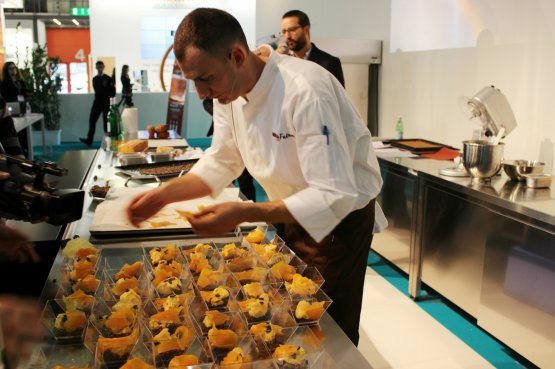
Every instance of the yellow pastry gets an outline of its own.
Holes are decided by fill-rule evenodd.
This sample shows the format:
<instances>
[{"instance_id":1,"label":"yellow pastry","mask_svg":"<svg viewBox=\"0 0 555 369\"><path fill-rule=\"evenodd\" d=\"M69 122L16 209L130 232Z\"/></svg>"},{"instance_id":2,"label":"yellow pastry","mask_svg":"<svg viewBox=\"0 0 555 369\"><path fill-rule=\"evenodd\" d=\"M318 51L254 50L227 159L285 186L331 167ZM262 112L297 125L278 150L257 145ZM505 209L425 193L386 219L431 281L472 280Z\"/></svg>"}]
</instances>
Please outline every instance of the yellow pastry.
<instances>
[{"instance_id":1,"label":"yellow pastry","mask_svg":"<svg viewBox=\"0 0 555 369\"><path fill-rule=\"evenodd\" d=\"M280 345L274 350L273 357L288 364L299 366L305 364L305 358L306 352L302 346L298 346L286 344L284 345Z\"/></svg>"},{"instance_id":2,"label":"yellow pastry","mask_svg":"<svg viewBox=\"0 0 555 369\"><path fill-rule=\"evenodd\" d=\"M299 301L295 310L295 317L298 319L312 320L316 320L320 318L324 311L324 306L325 302L310 302L303 300Z\"/></svg>"},{"instance_id":3,"label":"yellow pastry","mask_svg":"<svg viewBox=\"0 0 555 369\"><path fill-rule=\"evenodd\" d=\"M299 274L294 274L293 278L291 283L285 282L285 286L288 292L292 294L305 296L314 294L318 291L318 286L315 282L310 279Z\"/></svg>"},{"instance_id":4,"label":"yellow pastry","mask_svg":"<svg viewBox=\"0 0 555 369\"><path fill-rule=\"evenodd\" d=\"M89 310L94 302L94 297L85 293L81 290L77 290L70 295L62 297L64 302L67 310Z\"/></svg>"},{"instance_id":5,"label":"yellow pastry","mask_svg":"<svg viewBox=\"0 0 555 369\"><path fill-rule=\"evenodd\" d=\"M245 237L248 242L253 243L260 243L263 241L265 234L260 228L255 228L255 229L248 233L246 237Z\"/></svg>"},{"instance_id":6,"label":"yellow pastry","mask_svg":"<svg viewBox=\"0 0 555 369\"><path fill-rule=\"evenodd\" d=\"M213 326L220 326L230 320L229 316L217 310L210 310L205 313L205 317L203 321L204 327L209 328Z\"/></svg>"},{"instance_id":7,"label":"yellow pastry","mask_svg":"<svg viewBox=\"0 0 555 369\"><path fill-rule=\"evenodd\" d=\"M186 369L188 366L195 365L199 364L199 359L194 355L189 354L186 354L182 355L174 356L171 360L168 365L168 369Z\"/></svg>"},{"instance_id":8,"label":"yellow pastry","mask_svg":"<svg viewBox=\"0 0 555 369\"><path fill-rule=\"evenodd\" d=\"M261 283L259 282L254 282L246 284L242 287L248 297L250 298L254 298L259 296L264 293L265 293L264 289Z\"/></svg>"},{"instance_id":9,"label":"yellow pastry","mask_svg":"<svg viewBox=\"0 0 555 369\"><path fill-rule=\"evenodd\" d=\"M125 364L118 369L154 369L154 366L151 365L147 363L140 358L134 358L127 360Z\"/></svg>"},{"instance_id":10,"label":"yellow pastry","mask_svg":"<svg viewBox=\"0 0 555 369\"><path fill-rule=\"evenodd\" d=\"M281 326L269 323L263 322L254 325L249 329L250 333L260 337L266 342L269 343L275 342L276 336L283 336L283 330Z\"/></svg>"},{"instance_id":11,"label":"yellow pastry","mask_svg":"<svg viewBox=\"0 0 555 369\"><path fill-rule=\"evenodd\" d=\"M230 349L236 346L239 339L237 334L233 331L228 329L217 329L214 325L208 332L208 340L212 347L217 348L221 348Z\"/></svg>"}]
</instances>

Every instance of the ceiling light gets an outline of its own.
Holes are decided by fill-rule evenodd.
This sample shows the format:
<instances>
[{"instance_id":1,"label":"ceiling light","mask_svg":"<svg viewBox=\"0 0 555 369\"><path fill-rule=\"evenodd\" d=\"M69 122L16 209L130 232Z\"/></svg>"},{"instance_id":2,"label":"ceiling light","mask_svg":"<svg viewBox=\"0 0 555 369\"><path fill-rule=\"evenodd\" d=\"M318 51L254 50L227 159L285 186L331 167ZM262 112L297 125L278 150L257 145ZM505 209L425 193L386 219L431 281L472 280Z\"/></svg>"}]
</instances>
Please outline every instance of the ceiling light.
<instances>
[{"instance_id":1,"label":"ceiling light","mask_svg":"<svg viewBox=\"0 0 555 369\"><path fill-rule=\"evenodd\" d=\"M76 19L72 19L72 22L77 26L81 25L80 24Z\"/></svg>"},{"instance_id":2,"label":"ceiling light","mask_svg":"<svg viewBox=\"0 0 555 369\"><path fill-rule=\"evenodd\" d=\"M53 17L52 21L59 26L63 25L62 24L58 19L54 18Z\"/></svg>"}]
</instances>

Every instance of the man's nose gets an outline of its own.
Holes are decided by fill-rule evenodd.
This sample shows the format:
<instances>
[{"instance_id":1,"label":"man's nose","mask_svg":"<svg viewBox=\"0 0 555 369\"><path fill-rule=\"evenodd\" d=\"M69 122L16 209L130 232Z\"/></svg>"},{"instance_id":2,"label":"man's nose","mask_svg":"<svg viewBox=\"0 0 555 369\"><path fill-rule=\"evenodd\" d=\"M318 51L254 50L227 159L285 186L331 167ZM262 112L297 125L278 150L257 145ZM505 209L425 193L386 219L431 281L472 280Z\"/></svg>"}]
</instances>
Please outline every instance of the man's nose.
<instances>
[{"instance_id":1,"label":"man's nose","mask_svg":"<svg viewBox=\"0 0 555 369\"><path fill-rule=\"evenodd\" d=\"M201 85L202 84L195 83L195 88L197 92L198 97L202 100L208 98L209 96L209 89Z\"/></svg>"}]
</instances>

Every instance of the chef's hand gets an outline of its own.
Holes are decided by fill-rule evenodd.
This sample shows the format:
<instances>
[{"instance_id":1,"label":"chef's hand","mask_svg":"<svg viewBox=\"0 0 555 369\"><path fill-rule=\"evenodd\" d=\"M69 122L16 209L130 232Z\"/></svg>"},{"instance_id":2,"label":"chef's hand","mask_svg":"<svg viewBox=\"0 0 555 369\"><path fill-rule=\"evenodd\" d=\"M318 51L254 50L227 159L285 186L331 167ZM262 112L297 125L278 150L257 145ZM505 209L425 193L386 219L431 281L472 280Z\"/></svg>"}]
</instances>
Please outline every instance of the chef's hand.
<instances>
[{"instance_id":1,"label":"chef's hand","mask_svg":"<svg viewBox=\"0 0 555 369\"><path fill-rule=\"evenodd\" d=\"M40 257L35 250L33 242L23 233L18 230L6 225L0 224L0 257L6 258L7 260L21 263L25 263L29 261L36 263L40 262Z\"/></svg>"},{"instance_id":2,"label":"chef's hand","mask_svg":"<svg viewBox=\"0 0 555 369\"><path fill-rule=\"evenodd\" d=\"M158 188L142 193L133 198L127 209L127 215L130 222L137 227L142 222L151 217L164 207L166 205L164 193L161 190L161 188Z\"/></svg>"},{"instance_id":3,"label":"chef's hand","mask_svg":"<svg viewBox=\"0 0 555 369\"><path fill-rule=\"evenodd\" d=\"M43 330L40 321L40 310L35 301L19 297L5 295L7 296L0 296L0 323L4 340L4 351L10 368L15 368L29 358L33 350L35 345L40 343L43 338Z\"/></svg>"},{"instance_id":4,"label":"chef's hand","mask_svg":"<svg viewBox=\"0 0 555 369\"><path fill-rule=\"evenodd\" d=\"M221 235L231 231L240 223L244 221L244 213L246 204L238 202L228 202L204 207L198 212L189 217L188 220L191 225L194 232L199 235L206 236L212 236Z\"/></svg>"}]
</instances>

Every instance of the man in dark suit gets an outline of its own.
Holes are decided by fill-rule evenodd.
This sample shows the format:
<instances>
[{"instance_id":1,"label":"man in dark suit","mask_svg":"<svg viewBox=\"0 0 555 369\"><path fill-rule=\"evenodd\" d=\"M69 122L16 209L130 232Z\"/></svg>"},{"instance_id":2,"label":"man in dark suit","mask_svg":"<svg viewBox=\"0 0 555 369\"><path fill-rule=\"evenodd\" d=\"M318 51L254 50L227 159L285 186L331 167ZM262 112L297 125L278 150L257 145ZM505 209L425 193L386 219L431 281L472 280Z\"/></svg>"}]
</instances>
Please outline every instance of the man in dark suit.
<instances>
[{"instance_id":1,"label":"man in dark suit","mask_svg":"<svg viewBox=\"0 0 555 369\"><path fill-rule=\"evenodd\" d=\"M97 61L96 64L97 74L93 79L93 87L95 94L93 105L91 109L89 120L89 130L86 138L80 138L80 141L89 146L92 145L96 127L96 123L101 113L102 115L104 132L107 132L107 117L110 107L110 98L115 96L116 93L115 82L114 78L103 73L105 66L102 61Z\"/></svg>"},{"instance_id":2,"label":"man in dark suit","mask_svg":"<svg viewBox=\"0 0 555 369\"><path fill-rule=\"evenodd\" d=\"M340 60L337 58L317 48L315 44L310 42L310 21L307 14L299 10L292 10L285 13L282 17L281 25L282 29L281 32L287 47L289 53L294 56L315 62L323 67L336 77L339 82L344 86L344 78ZM284 52L283 48L278 48L278 52Z\"/></svg>"}]
</instances>

